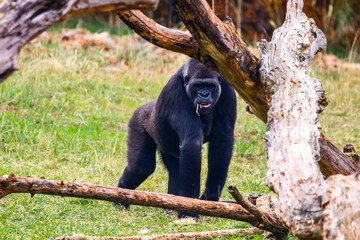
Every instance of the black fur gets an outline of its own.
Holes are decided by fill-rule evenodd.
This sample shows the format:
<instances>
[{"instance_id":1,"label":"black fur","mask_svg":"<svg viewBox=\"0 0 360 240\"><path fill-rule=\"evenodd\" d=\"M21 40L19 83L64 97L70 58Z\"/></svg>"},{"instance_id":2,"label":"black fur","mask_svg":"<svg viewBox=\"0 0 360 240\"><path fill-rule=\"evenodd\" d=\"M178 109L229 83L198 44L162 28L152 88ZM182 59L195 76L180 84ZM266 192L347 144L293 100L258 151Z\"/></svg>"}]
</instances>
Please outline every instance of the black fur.
<instances>
[{"instance_id":1,"label":"black fur","mask_svg":"<svg viewBox=\"0 0 360 240\"><path fill-rule=\"evenodd\" d=\"M234 143L234 127L236 116L236 96L234 91L227 82L223 80L219 74L213 71L208 71L205 66L195 59L190 59L173 75L156 100L145 104L136 110L129 122L128 137L128 164L118 182L117 187L135 189L150 175L154 172L156 163L155 153L157 148L160 152L164 163L169 173L168 193L187 197L198 198L200 193L201 150L204 143L209 142L208 161L208 173L205 190L200 199L218 201L225 183ZM197 216L191 214L179 213L179 217L190 216ZM198 104L202 103L202 107Z\"/></svg>"}]
</instances>

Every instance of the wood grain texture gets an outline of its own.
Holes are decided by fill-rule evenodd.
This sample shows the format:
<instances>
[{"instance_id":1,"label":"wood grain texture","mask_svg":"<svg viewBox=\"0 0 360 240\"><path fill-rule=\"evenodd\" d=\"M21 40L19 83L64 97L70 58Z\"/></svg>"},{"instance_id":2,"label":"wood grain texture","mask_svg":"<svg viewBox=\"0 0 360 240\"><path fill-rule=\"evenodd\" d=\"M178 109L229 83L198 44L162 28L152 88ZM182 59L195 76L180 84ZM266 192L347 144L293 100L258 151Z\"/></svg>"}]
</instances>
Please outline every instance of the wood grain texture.
<instances>
[{"instance_id":1,"label":"wood grain texture","mask_svg":"<svg viewBox=\"0 0 360 240\"><path fill-rule=\"evenodd\" d=\"M360 231L359 223L360 219L360 191L360 179L358 175L343 176L337 175L324 180L318 164L321 152L319 139L322 139L317 115L327 104L320 82L308 75L308 67L315 54L326 47L326 40L324 35L316 26L312 19L308 19L302 11L303 2L299 0L289 0L287 7L287 13L284 25L274 32L271 42L262 41L258 44L261 54L261 66L260 70L262 83L267 87L267 92L271 98L271 105L268 115L265 149L267 153L268 163L267 181L271 189L278 193L282 215L292 234L301 239L358 239Z\"/></svg>"}]
</instances>

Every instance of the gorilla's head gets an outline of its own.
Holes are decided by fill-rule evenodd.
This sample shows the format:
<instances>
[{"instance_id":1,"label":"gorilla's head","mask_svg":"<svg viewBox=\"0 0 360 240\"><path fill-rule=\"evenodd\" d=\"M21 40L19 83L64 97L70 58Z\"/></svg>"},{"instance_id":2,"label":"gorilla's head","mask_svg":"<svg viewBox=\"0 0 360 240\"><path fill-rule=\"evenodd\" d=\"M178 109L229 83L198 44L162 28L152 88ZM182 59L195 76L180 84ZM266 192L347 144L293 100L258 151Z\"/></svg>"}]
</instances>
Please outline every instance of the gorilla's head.
<instances>
[{"instance_id":1,"label":"gorilla's head","mask_svg":"<svg viewBox=\"0 0 360 240\"><path fill-rule=\"evenodd\" d=\"M206 67L199 61L194 59L190 59L184 69L183 76L184 86L187 94L194 106L198 115L208 113L214 106L218 100L220 96L221 92L221 87L220 83L222 78L217 72L213 71L208 71Z\"/></svg>"}]
</instances>

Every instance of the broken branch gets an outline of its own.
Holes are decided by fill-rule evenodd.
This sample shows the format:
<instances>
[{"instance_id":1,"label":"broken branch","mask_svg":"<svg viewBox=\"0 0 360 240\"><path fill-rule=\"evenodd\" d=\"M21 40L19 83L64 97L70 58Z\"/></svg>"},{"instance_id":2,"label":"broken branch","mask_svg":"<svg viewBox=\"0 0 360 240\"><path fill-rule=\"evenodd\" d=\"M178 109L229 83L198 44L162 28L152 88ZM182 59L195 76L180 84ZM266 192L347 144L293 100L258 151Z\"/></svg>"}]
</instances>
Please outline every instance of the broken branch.
<instances>
[{"instance_id":1,"label":"broken branch","mask_svg":"<svg viewBox=\"0 0 360 240\"><path fill-rule=\"evenodd\" d=\"M197 232L181 233L165 234L149 236L143 236L121 237L106 237L107 240L168 240L189 239L212 239L215 237L222 237L220 238L235 236L243 237L249 235L255 235L262 234L265 232L257 228L250 228L248 229L241 229L223 230L215 231ZM85 239L90 240L103 240L103 237L96 237L84 236L80 235L78 236L66 236L52 239L55 240L81 240Z\"/></svg>"},{"instance_id":2,"label":"broken branch","mask_svg":"<svg viewBox=\"0 0 360 240\"><path fill-rule=\"evenodd\" d=\"M243 197L236 187L237 186L228 186L228 191L233 197L236 201L238 203L248 211L254 215L259 221L261 225L257 225L257 227L264 228L265 230L265 225L267 230L273 233L277 236L282 237L286 236L288 233L288 228L281 218L275 214L273 210L273 214L271 214L261 211L258 207L254 205L250 202L243 198ZM267 229L272 229L271 231Z\"/></svg>"}]
</instances>

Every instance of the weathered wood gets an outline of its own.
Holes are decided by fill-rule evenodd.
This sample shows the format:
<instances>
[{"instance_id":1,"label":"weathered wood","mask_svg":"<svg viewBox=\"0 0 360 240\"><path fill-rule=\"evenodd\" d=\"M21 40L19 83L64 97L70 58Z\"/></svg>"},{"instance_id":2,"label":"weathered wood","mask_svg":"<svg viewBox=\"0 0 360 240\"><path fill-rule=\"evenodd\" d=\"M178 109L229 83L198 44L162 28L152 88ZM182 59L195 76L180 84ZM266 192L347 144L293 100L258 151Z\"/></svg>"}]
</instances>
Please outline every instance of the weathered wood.
<instances>
[{"instance_id":1,"label":"weathered wood","mask_svg":"<svg viewBox=\"0 0 360 240\"><path fill-rule=\"evenodd\" d=\"M336 239L360 239L360 178L359 173L355 175L348 176L338 175L332 176L327 179L325 185L322 190L321 203L324 210L323 213L323 219L324 217L322 228L323 228L322 237L329 240Z\"/></svg>"},{"instance_id":2,"label":"weathered wood","mask_svg":"<svg viewBox=\"0 0 360 240\"><path fill-rule=\"evenodd\" d=\"M129 27L133 29L142 37L160 47L173 51L179 52L198 59L208 66L216 69L235 89L244 100L249 104L251 112L266 123L270 100L266 87L262 85L258 71L260 65L258 60L251 52L238 35L234 26L230 23L224 23L218 19L209 7L205 0L199 0L188 2L184 0L173 0L184 22L191 34L177 31L173 38L171 35L173 33L161 26L155 23L144 15L137 11L130 11L116 12L120 17ZM322 134L319 140L320 148L320 157L318 163L322 172L325 177L339 173L348 175L353 173L360 172L360 164L358 165L351 159L345 155Z\"/></svg>"},{"instance_id":3,"label":"weathered wood","mask_svg":"<svg viewBox=\"0 0 360 240\"><path fill-rule=\"evenodd\" d=\"M0 198L12 193L24 193L39 194L58 195L64 197L76 197L94 199L120 203L138 205L155 207L210 216L228 218L248 222L256 226L257 222L255 217L240 206L236 204L223 202L215 202L183 197L167 194L162 194L131 190L112 187L105 187L86 184L82 184L70 182L44 180L40 179L18 177L13 175L0 177Z\"/></svg>"},{"instance_id":4,"label":"weathered wood","mask_svg":"<svg viewBox=\"0 0 360 240\"><path fill-rule=\"evenodd\" d=\"M243 237L249 235L257 235L262 234L265 232L257 228L251 228L247 229L243 229L221 230L216 231L196 232L181 233L165 234L149 236L144 236L122 237L101 237L81 236L83 235L77 236L68 236L51 239L53 240L81 240L85 239L90 240L166 240L189 239L213 239L217 237L223 238L228 237Z\"/></svg>"},{"instance_id":5,"label":"weathered wood","mask_svg":"<svg viewBox=\"0 0 360 240\"><path fill-rule=\"evenodd\" d=\"M271 97L271 105L268 115L267 132L264 137L266 141L265 145L268 161L268 170L267 177L268 185L278 194L283 217L293 234L302 239L320 238L331 239L357 239L360 235L359 221L360 217L359 189L360 182L358 176L337 176L324 180L317 162L320 156L320 125L316 114L327 105L320 82L308 76L307 71L310 63L316 52L325 48L326 44L325 36L316 26L312 19L308 19L302 11L303 4L302 0L289 0L287 7L287 12L285 24L274 32L272 39L269 43L264 40L258 44L261 54L261 73L263 85L267 87L267 91ZM337 182L341 179L341 183Z\"/></svg>"},{"instance_id":6,"label":"weathered wood","mask_svg":"<svg viewBox=\"0 0 360 240\"><path fill-rule=\"evenodd\" d=\"M12 193L29 193L33 195L38 194L58 195L64 197L73 197L94 199L120 203L155 207L215 217L227 218L247 222L264 230L271 232L275 230L275 226L281 226L281 220L277 210L269 208L268 214L272 214L273 219L279 218L280 223L276 223L270 222L273 226L257 218L242 207L237 204L226 202L221 202L207 201L168 194L162 194L131 190L112 187L107 187L76 183L71 182L55 181L40 179L18 177L14 175L0 177L0 199ZM278 230L274 234L280 235L280 231Z\"/></svg>"},{"instance_id":7,"label":"weathered wood","mask_svg":"<svg viewBox=\"0 0 360 240\"><path fill-rule=\"evenodd\" d=\"M325 135L321 133L319 140L320 148L320 158L318 163L321 171L325 178L326 178L332 175L339 174L347 175L355 173L360 172L360 164L358 164L353 160L347 156L339 149L333 144L330 141Z\"/></svg>"},{"instance_id":8,"label":"weathered wood","mask_svg":"<svg viewBox=\"0 0 360 240\"><path fill-rule=\"evenodd\" d=\"M271 98L271 106L268 113L267 132L264 137L266 141L265 145L268 161L268 167L267 180L269 185L279 196L280 204L284 218L292 233L301 238L307 238L321 235L321 231L318 227L322 216L322 210L320 204L320 199L317 193L318 187L323 181L320 171L315 159L319 159L319 146L318 139L320 135L317 116L319 96L316 91L320 83L306 75L311 60L317 51L326 47L326 40L324 35L316 26L314 22L309 21L302 11L302 2L289 0L288 5L287 15L284 25L274 32L271 42L264 40L258 44L261 55L261 66L260 70L263 84L267 87L267 91Z\"/></svg>"},{"instance_id":9,"label":"weathered wood","mask_svg":"<svg viewBox=\"0 0 360 240\"><path fill-rule=\"evenodd\" d=\"M276 211L272 210L268 212L264 212L255 205L243 198L243 197L236 187L237 186L229 186L228 191L233 197L236 201L238 203L248 211L256 217L261 225L257 225L260 226L267 226L267 229L272 229L271 231L275 236L280 237L286 237L288 233L288 228L281 218L280 216L275 214ZM272 203L273 207L278 204Z\"/></svg>"},{"instance_id":10,"label":"weathered wood","mask_svg":"<svg viewBox=\"0 0 360 240\"><path fill-rule=\"evenodd\" d=\"M45 0L24 0L20 1L12 0L5 0L0 3L0 83L3 81L15 71L19 69L16 59L17 55L22 47L31 40L63 18L67 14L70 16L86 13L91 13L103 11L109 11L119 9L140 8L147 9L156 7L158 0L108 0L104 1L94 0L65 0L61 1Z\"/></svg>"}]
</instances>

